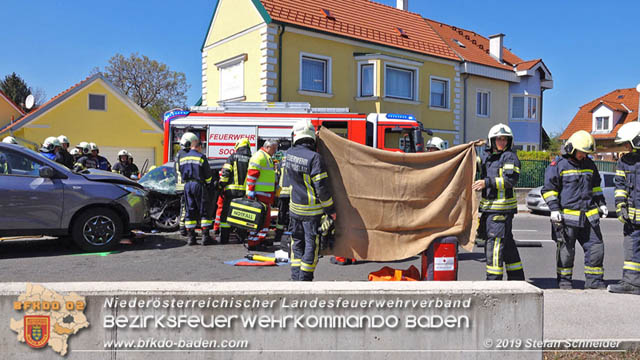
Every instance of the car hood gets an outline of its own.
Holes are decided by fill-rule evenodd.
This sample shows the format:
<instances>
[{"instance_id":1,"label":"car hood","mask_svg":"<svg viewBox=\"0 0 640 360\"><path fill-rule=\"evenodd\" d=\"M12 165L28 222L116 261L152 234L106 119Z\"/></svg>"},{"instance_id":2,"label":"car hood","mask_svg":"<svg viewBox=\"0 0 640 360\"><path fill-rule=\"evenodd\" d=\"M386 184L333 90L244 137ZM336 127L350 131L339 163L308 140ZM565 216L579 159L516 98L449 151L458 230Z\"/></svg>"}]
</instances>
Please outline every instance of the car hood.
<instances>
[{"instance_id":1,"label":"car hood","mask_svg":"<svg viewBox=\"0 0 640 360\"><path fill-rule=\"evenodd\" d=\"M78 174L86 178L87 180L99 182L104 182L118 184L133 186L140 188L143 187L135 181L131 180L127 178L122 175L114 173L96 169L88 169L78 173Z\"/></svg>"}]
</instances>

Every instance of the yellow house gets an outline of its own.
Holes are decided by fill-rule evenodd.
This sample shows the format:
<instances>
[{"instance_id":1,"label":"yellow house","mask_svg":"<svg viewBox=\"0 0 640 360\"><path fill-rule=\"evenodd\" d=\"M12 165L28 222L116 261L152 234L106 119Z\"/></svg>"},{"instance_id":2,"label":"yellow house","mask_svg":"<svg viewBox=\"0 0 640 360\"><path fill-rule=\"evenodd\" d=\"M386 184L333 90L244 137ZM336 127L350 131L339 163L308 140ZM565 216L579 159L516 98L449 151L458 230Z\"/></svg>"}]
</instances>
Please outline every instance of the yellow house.
<instances>
[{"instance_id":1,"label":"yellow house","mask_svg":"<svg viewBox=\"0 0 640 360\"><path fill-rule=\"evenodd\" d=\"M163 129L146 112L101 75L96 74L66 90L12 124L0 130L0 136L14 135L22 144L38 147L48 136L58 136L63 134L69 138L72 147L83 141L96 143L100 150L100 154L108 159L113 165L116 161L118 151L125 149L132 153L135 162L140 168L146 161L149 165L160 165L163 158Z\"/></svg>"},{"instance_id":2,"label":"yellow house","mask_svg":"<svg viewBox=\"0 0 640 360\"><path fill-rule=\"evenodd\" d=\"M0 90L0 129L4 128L12 122L24 115L24 113L21 108L17 105L4 93Z\"/></svg>"},{"instance_id":3,"label":"yellow house","mask_svg":"<svg viewBox=\"0 0 640 360\"><path fill-rule=\"evenodd\" d=\"M202 49L202 107L214 107L226 101L268 101L307 102L314 107L348 107L351 112L364 113L378 112L412 114L436 135L454 145L462 142L462 119L463 91L460 75L461 59L419 14L365 0L352 1L328 0L317 2L301 0L218 0Z\"/></svg>"}]
</instances>

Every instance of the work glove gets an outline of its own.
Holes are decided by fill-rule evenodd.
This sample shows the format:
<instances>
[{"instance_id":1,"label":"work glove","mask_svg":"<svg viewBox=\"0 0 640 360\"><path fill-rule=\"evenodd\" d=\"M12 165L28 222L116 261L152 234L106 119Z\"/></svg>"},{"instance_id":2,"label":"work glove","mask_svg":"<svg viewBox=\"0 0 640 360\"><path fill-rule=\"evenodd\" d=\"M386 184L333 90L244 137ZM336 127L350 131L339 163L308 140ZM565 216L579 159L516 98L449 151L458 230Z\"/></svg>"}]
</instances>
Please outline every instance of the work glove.
<instances>
[{"instance_id":1,"label":"work glove","mask_svg":"<svg viewBox=\"0 0 640 360\"><path fill-rule=\"evenodd\" d=\"M558 211L551 211L550 218L551 221L557 223L561 223L562 221L562 216L560 212Z\"/></svg>"},{"instance_id":2,"label":"work glove","mask_svg":"<svg viewBox=\"0 0 640 360\"><path fill-rule=\"evenodd\" d=\"M321 219L320 226L318 227L318 231L320 235L321 240L320 242L320 246L322 250L327 249L332 249L334 245L335 237L335 231L334 222L332 218L328 215L324 215Z\"/></svg>"},{"instance_id":3,"label":"work glove","mask_svg":"<svg viewBox=\"0 0 640 360\"><path fill-rule=\"evenodd\" d=\"M333 219L326 215L323 215L322 217L320 226L318 230L321 234L323 236L327 236L329 231L329 230L333 224Z\"/></svg>"},{"instance_id":4,"label":"work glove","mask_svg":"<svg viewBox=\"0 0 640 360\"><path fill-rule=\"evenodd\" d=\"M624 224L628 223L629 221L629 219L628 210L626 206L622 206L618 211L618 220Z\"/></svg>"},{"instance_id":5,"label":"work glove","mask_svg":"<svg viewBox=\"0 0 640 360\"><path fill-rule=\"evenodd\" d=\"M608 209L607 209L606 205L601 205L599 208L600 213L602 218L607 217L608 213Z\"/></svg>"},{"instance_id":6,"label":"work glove","mask_svg":"<svg viewBox=\"0 0 640 360\"><path fill-rule=\"evenodd\" d=\"M246 196L247 198L251 200L255 200L255 191L247 191Z\"/></svg>"}]
</instances>

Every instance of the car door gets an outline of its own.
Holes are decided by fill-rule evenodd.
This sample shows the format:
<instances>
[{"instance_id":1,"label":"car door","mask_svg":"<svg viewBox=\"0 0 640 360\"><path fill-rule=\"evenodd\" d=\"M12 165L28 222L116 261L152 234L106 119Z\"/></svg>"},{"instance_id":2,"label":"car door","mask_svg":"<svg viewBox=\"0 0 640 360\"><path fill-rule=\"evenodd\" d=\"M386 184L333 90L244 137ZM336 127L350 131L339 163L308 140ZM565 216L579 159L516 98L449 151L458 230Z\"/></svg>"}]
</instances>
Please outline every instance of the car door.
<instances>
[{"instance_id":1,"label":"car door","mask_svg":"<svg viewBox=\"0 0 640 360\"><path fill-rule=\"evenodd\" d=\"M40 230L60 229L63 201L63 185L60 179L50 179L39 177L39 169L46 164L46 158L38 159L38 153L28 154L23 152L6 149L0 149L0 163L4 163L4 167L0 164L0 202L0 230L28 230L31 234Z\"/></svg>"}]
</instances>

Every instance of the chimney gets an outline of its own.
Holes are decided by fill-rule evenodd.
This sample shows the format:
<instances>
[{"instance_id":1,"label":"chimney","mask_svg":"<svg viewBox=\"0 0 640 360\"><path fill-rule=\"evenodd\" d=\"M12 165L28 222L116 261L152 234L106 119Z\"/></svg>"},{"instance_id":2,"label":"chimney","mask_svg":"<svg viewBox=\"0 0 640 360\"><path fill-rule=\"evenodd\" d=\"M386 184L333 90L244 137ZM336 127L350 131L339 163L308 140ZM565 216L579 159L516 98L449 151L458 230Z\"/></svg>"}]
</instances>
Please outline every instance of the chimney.
<instances>
[{"instance_id":1,"label":"chimney","mask_svg":"<svg viewBox=\"0 0 640 360\"><path fill-rule=\"evenodd\" d=\"M408 0L396 0L396 8L401 10L408 11Z\"/></svg>"},{"instance_id":2,"label":"chimney","mask_svg":"<svg viewBox=\"0 0 640 360\"><path fill-rule=\"evenodd\" d=\"M503 62L503 43L505 35L501 33L499 34L493 35L489 37L490 39L490 55L501 63Z\"/></svg>"}]
</instances>

